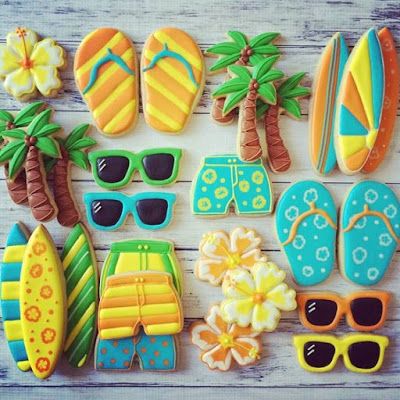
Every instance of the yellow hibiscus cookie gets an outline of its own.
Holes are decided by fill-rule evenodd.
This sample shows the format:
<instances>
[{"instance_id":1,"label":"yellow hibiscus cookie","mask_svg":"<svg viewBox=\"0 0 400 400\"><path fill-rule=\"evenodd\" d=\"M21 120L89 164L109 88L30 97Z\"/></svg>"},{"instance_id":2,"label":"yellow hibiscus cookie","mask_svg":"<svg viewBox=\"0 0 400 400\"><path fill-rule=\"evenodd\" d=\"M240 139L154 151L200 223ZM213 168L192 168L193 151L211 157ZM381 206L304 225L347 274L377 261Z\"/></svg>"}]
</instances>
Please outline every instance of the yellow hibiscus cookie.
<instances>
[{"instance_id":1,"label":"yellow hibiscus cookie","mask_svg":"<svg viewBox=\"0 0 400 400\"><path fill-rule=\"evenodd\" d=\"M5 45L0 45L0 78L4 80L4 87L7 92L20 101L25 101L36 96L39 91L44 97L54 97L62 86L62 83L59 77L59 69L65 67L66 63L65 53L63 49L56 44L54 40L47 38L39 41L36 33L26 28L19 27L15 31L8 33Z\"/></svg>"}]
</instances>

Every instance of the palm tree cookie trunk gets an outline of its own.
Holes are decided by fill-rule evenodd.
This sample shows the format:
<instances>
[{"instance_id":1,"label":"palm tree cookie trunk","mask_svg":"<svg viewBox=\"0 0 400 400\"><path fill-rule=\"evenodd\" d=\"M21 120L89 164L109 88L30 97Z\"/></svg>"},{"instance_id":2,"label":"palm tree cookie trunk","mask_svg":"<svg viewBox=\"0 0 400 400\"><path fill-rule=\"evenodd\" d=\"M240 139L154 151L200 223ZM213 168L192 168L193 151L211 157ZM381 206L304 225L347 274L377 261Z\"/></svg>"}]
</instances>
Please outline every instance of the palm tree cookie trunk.
<instances>
[{"instance_id":1,"label":"palm tree cookie trunk","mask_svg":"<svg viewBox=\"0 0 400 400\"><path fill-rule=\"evenodd\" d=\"M61 158L56 160L53 171L53 186L54 198L59 210L57 217L59 223L63 226L73 226L81 220L81 216L70 190L70 169L71 167L69 158L67 152L61 147Z\"/></svg>"},{"instance_id":2,"label":"palm tree cookie trunk","mask_svg":"<svg viewBox=\"0 0 400 400\"><path fill-rule=\"evenodd\" d=\"M239 128L239 137L240 157L243 161L252 162L260 158L262 153L260 142L257 130L256 105L257 95L257 82L251 82L251 87L245 99L240 107Z\"/></svg>"},{"instance_id":3,"label":"palm tree cookie trunk","mask_svg":"<svg viewBox=\"0 0 400 400\"><path fill-rule=\"evenodd\" d=\"M39 150L32 144L29 148L25 163L26 180L29 205L35 219L41 222L45 222L51 220L56 214L58 210L51 196L50 195L44 171L43 164Z\"/></svg>"},{"instance_id":4,"label":"palm tree cookie trunk","mask_svg":"<svg viewBox=\"0 0 400 400\"><path fill-rule=\"evenodd\" d=\"M10 197L14 203L19 205L28 203L28 197L26 183L26 175L24 170L20 171L18 175L12 180L9 179L8 170L8 166L6 163L4 167L4 172L6 180L7 189Z\"/></svg>"},{"instance_id":5,"label":"palm tree cookie trunk","mask_svg":"<svg viewBox=\"0 0 400 400\"><path fill-rule=\"evenodd\" d=\"M264 123L267 147L269 165L272 171L277 172L283 172L289 170L291 163L289 153L280 135L279 122L280 109L278 105L270 105L264 116Z\"/></svg>"}]
</instances>

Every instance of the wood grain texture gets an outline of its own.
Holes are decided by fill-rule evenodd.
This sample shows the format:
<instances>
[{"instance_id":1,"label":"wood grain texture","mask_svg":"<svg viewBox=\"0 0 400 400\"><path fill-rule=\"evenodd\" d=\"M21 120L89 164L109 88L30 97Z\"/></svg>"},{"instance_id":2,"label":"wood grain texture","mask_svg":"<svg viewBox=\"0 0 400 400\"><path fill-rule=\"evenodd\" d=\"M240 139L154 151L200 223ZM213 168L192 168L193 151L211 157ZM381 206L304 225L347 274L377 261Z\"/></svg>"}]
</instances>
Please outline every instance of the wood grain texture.
<instances>
[{"instance_id":1,"label":"wood grain texture","mask_svg":"<svg viewBox=\"0 0 400 400\"><path fill-rule=\"evenodd\" d=\"M379 333L389 335L391 342L383 369L374 375L355 374L346 371L341 362L331 374L311 374L301 370L297 363L291 341L292 333L307 332L300 324L295 312L285 314L277 331L263 336L264 350L259 364L225 373L212 372L198 360L198 349L191 345L187 327L206 313L211 304L221 300L221 290L194 279L193 268L198 255L197 246L203 233L216 229L230 230L239 225L255 228L263 238L262 247L268 257L288 272L288 282L293 285L287 263L275 237L273 216L258 218L240 218L234 215L219 219L202 219L191 216L189 192L192 179L203 156L215 153L233 153L236 149L236 125L220 126L214 124L209 116L211 92L222 79L221 75L207 77L205 92L190 124L181 136L173 137L156 133L146 126L142 113L135 131L120 138L110 139L91 131L98 142L97 148L123 148L135 151L156 146L176 146L185 149L181 172L177 184L164 190L176 192L178 196L173 223L163 231L151 232L140 230L130 217L122 230L107 234L91 231L97 258L101 267L112 241L134 238L165 238L175 242L177 255L184 273L185 291L183 301L186 320L184 332L180 336L179 364L177 373L146 373L136 369L127 373L94 372L92 362L81 370L71 369L63 358L52 378L42 383L28 373L22 373L15 368L5 342L3 328L0 324L0 398L67 399L82 395L101 400L118 396L122 399L143 396L147 399L222 398L259 398L280 396L286 399L377 399L392 399L400 397L400 301L395 297L389 310L388 321ZM113 26L126 32L134 40L139 54L149 33L163 25L172 25L187 30L196 39L203 50L213 43L222 41L227 30L238 29L252 35L266 30L282 32L280 43L283 55L278 65L289 75L301 69L307 72L306 83L309 87L320 53L333 33L341 29L349 45L353 46L361 34L372 26L391 28L400 49L400 9L397 1L362 0L334 1L313 0L290 2L256 0L250 1L223 0L195 2L190 0L158 1L87 0L37 1L33 2L17 1L0 2L0 42L4 42L8 31L19 25L25 25L43 35L55 38L68 52L68 68L62 74L64 85L59 97L49 102L56 110L55 119L68 132L78 123L91 122L91 118L74 82L72 68L74 53L82 38L90 31L101 26ZM281 122L282 135L292 157L292 166L287 174L271 175L275 200L290 183L302 179L319 179L312 170L308 154L307 101L302 101L303 120L295 121L283 116ZM4 182L0 182L0 247L2 253L8 231L14 221L21 220L32 229L36 224L27 208L15 205L9 200ZM395 135L390 151L381 167L369 177L386 182L400 195L400 178L399 135ZM339 208L351 184L364 176L348 177L336 171L324 179ZM82 193L99 190L89 173L72 168L73 185L82 213ZM344 294L359 288L343 279L336 268L329 280L314 289L331 290ZM396 253L393 264L379 287L397 293L400 286L400 253ZM47 225L60 251L69 230L52 221ZM17 111L21 105L0 89L0 108ZM138 174L124 192L130 194L146 190L157 190L142 183ZM335 333L342 334L350 331L343 321ZM397 121L396 134L400 129L400 121Z\"/></svg>"}]
</instances>

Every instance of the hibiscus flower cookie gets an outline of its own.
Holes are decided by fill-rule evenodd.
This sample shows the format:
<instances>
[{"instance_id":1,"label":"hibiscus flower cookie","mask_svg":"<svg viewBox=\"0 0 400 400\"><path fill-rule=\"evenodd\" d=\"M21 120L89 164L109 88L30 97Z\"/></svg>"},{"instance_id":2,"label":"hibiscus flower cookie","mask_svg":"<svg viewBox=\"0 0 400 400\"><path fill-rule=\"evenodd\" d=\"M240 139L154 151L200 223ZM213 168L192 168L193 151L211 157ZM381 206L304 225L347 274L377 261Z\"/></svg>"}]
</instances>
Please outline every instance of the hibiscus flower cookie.
<instances>
[{"instance_id":1,"label":"hibiscus flower cookie","mask_svg":"<svg viewBox=\"0 0 400 400\"><path fill-rule=\"evenodd\" d=\"M268 262L257 262L249 271L245 269L237 269L230 272L226 276L223 282L222 287L225 298L221 304L221 313L225 322L230 323L235 323L240 327L245 328L249 327L258 332L266 331L271 332L275 330L279 322L282 311L290 311L296 309L296 292L283 282L286 276L285 272L279 269L274 263Z\"/></svg>"},{"instance_id":2,"label":"hibiscus flower cookie","mask_svg":"<svg viewBox=\"0 0 400 400\"><path fill-rule=\"evenodd\" d=\"M5 45L0 45L0 78L4 79L4 88L12 96L21 101L26 101L31 98L36 96L38 92L46 97L54 97L62 87L62 83L59 77L59 69L65 67L66 63L65 51L52 39L46 38L39 41L38 36L36 33L26 28L18 27L15 31L8 33Z\"/></svg>"},{"instance_id":3,"label":"hibiscus flower cookie","mask_svg":"<svg viewBox=\"0 0 400 400\"><path fill-rule=\"evenodd\" d=\"M210 232L204 234L199 246L200 257L197 261L195 267L195 275L197 279L206 281L216 286L220 285L227 272L237 268L250 268L258 261L267 261L266 257L262 255L260 247L261 239L254 230L249 229L242 227L237 227L229 234L222 230Z\"/></svg>"},{"instance_id":4,"label":"hibiscus flower cookie","mask_svg":"<svg viewBox=\"0 0 400 400\"><path fill-rule=\"evenodd\" d=\"M242 366L253 364L259 359L262 347L258 332L253 331L251 328L242 328L235 324L228 323L223 320L220 307L217 304L210 309L209 313L205 319L205 323L201 322L194 322L190 328L192 343L199 347L201 351L200 359L209 366L210 369L217 369L222 371L226 371L230 369L233 361Z\"/></svg>"}]
</instances>

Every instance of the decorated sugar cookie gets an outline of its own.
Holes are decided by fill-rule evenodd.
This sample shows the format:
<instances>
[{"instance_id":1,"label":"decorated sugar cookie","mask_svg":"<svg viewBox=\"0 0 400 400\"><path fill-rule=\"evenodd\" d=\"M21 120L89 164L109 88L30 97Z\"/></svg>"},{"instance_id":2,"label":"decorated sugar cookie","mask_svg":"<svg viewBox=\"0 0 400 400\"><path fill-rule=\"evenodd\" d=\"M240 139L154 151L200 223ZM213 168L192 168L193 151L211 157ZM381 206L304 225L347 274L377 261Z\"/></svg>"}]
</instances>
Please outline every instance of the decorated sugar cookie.
<instances>
[{"instance_id":1,"label":"decorated sugar cookie","mask_svg":"<svg viewBox=\"0 0 400 400\"><path fill-rule=\"evenodd\" d=\"M139 104L137 58L134 46L130 39L122 32L113 28L98 28L84 38L76 53L74 63L74 74L77 85L92 115L98 129L106 135L112 137L123 134L132 129L137 121Z\"/></svg>"},{"instance_id":2,"label":"decorated sugar cookie","mask_svg":"<svg viewBox=\"0 0 400 400\"><path fill-rule=\"evenodd\" d=\"M334 130L336 106L336 101L346 62L348 58L348 50L342 33L336 33L330 40L324 50L318 67L315 76L313 87L312 103L310 107L310 155L313 168L321 175L327 175L336 167L336 156L334 146Z\"/></svg>"},{"instance_id":3,"label":"decorated sugar cookie","mask_svg":"<svg viewBox=\"0 0 400 400\"><path fill-rule=\"evenodd\" d=\"M384 65L381 46L376 30L370 28L361 38L352 52L346 65L337 101L337 120L335 124L335 149L339 167L345 174L355 174L362 169L370 155L378 135L384 101L385 78Z\"/></svg>"},{"instance_id":4,"label":"decorated sugar cookie","mask_svg":"<svg viewBox=\"0 0 400 400\"><path fill-rule=\"evenodd\" d=\"M341 209L340 221L341 229L339 239L339 263L342 274L351 281L358 284L368 286L376 284L380 282L389 266L398 245L400 234L400 204L394 192L387 185L375 181L367 180L360 182L352 187L347 196Z\"/></svg>"},{"instance_id":5,"label":"decorated sugar cookie","mask_svg":"<svg viewBox=\"0 0 400 400\"><path fill-rule=\"evenodd\" d=\"M266 331L270 332L275 330L280 320L281 311L290 311L296 309L296 292L283 282L286 276L285 272L279 269L274 263L266 262L257 262L250 270L242 269L236 269L228 273L223 281L222 288L225 298L221 304L221 311L224 321L228 323L235 323L241 328L251 327L254 331L259 332Z\"/></svg>"},{"instance_id":6,"label":"decorated sugar cookie","mask_svg":"<svg viewBox=\"0 0 400 400\"><path fill-rule=\"evenodd\" d=\"M199 245L200 258L197 261L195 267L195 277L201 280L207 281L213 285L220 285L225 275L231 270L238 268L245 268L250 269L258 261L267 261L266 257L262 255L260 247L261 239L254 230L238 227L228 234L224 231L215 231L206 233L203 237Z\"/></svg>"},{"instance_id":7,"label":"decorated sugar cookie","mask_svg":"<svg viewBox=\"0 0 400 400\"><path fill-rule=\"evenodd\" d=\"M36 377L44 379L52 374L62 353L65 330L65 313L66 307L65 284L62 265L55 246L47 230L43 225L39 225L33 232L26 247L22 264L20 290L20 303L21 323L23 335L29 362Z\"/></svg>"},{"instance_id":8,"label":"decorated sugar cookie","mask_svg":"<svg viewBox=\"0 0 400 400\"><path fill-rule=\"evenodd\" d=\"M22 27L18 27L15 31L8 33L5 45L0 45L0 78L4 80L4 88L12 96L21 101L25 101L36 96L38 92L45 97L54 97L62 87L62 83L59 76L59 69L65 67L66 63L65 53L62 47L58 46L54 40L49 38L39 39L37 34L29 29Z\"/></svg>"},{"instance_id":9,"label":"decorated sugar cookie","mask_svg":"<svg viewBox=\"0 0 400 400\"><path fill-rule=\"evenodd\" d=\"M393 135L399 97L400 74L396 46L392 35L389 29L385 27L378 32L378 38L381 45L384 67L385 82L383 106L382 114L377 138L370 155L363 167L362 172L367 173L373 172L380 164L383 160L388 149Z\"/></svg>"},{"instance_id":10,"label":"decorated sugar cookie","mask_svg":"<svg viewBox=\"0 0 400 400\"><path fill-rule=\"evenodd\" d=\"M141 78L143 109L145 118L148 125L159 131L172 134L176 134L184 130L203 92L205 77L205 67L202 52L191 36L178 28L161 28L152 33L146 41L143 49L141 61Z\"/></svg>"},{"instance_id":11,"label":"decorated sugar cookie","mask_svg":"<svg viewBox=\"0 0 400 400\"><path fill-rule=\"evenodd\" d=\"M21 223L17 223L13 225L8 236L0 269L0 304L1 308L4 332L11 354L19 369L25 371L30 370L30 365L25 346L21 323L20 304L20 278L23 258L29 235L25 226Z\"/></svg>"},{"instance_id":12,"label":"decorated sugar cookie","mask_svg":"<svg viewBox=\"0 0 400 400\"><path fill-rule=\"evenodd\" d=\"M61 257L66 282L68 313L67 332L64 348L69 364L75 367L82 367L86 362L90 354L96 334L96 317L97 287L98 279L96 258L94 252L89 234L83 224L76 224L68 236L63 249Z\"/></svg>"},{"instance_id":13,"label":"decorated sugar cookie","mask_svg":"<svg viewBox=\"0 0 400 400\"><path fill-rule=\"evenodd\" d=\"M191 325L190 331L192 343L201 349L200 359L209 366L210 369L217 369L222 371L226 371L230 369L234 361L240 366L246 366L255 363L260 357L262 347L261 341L258 337L260 333L253 331L250 327L242 328L235 324L230 324L225 322L222 316L220 307L217 304L210 309L209 313L205 319L205 323L201 322L196 322Z\"/></svg>"},{"instance_id":14,"label":"decorated sugar cookie","mask_svg":"<svg viewBox=\"0 0 400 400\"><path fill-rule=\"evenodd\" d=\"M222 155L208 156L202 159L201 165L196 177L193 181L191 191L192 214L202 216L224 216L228 214L231 204L234 203L236 214L241 215L263 215L271 213L273 208L273 201L271 184L266 170L260 159L252 163L243 162L236 155Z\"/></svg>"}]
</instances>

